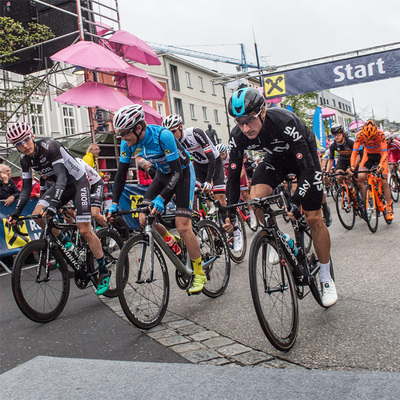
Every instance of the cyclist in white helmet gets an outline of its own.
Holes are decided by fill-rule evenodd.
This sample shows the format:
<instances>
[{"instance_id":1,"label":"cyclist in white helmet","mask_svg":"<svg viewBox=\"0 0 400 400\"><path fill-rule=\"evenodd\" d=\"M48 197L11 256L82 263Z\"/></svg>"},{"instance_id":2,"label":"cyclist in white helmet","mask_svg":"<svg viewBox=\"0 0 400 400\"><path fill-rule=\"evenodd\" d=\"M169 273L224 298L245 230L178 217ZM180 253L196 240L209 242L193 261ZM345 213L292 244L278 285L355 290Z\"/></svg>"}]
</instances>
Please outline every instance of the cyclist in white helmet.
<instances>
[{"instance_id":1,"label":"cyclist in white helmet","mask_svg":"<svg viewBox=\"0 0 400 400\"><path fill-rule=\"evenodd\" d=\"M146 192L142 204L153 205L152 214L163 212L166 205L175 193L176 213L176 228L184 240L193 265L194 278L192 285L188 290L188 294L196 294L201 292L207 280L202 267L200 245L193 232L191 223L195 177L194 170L188 154L168 129L155 125L146 125L144 111L140 105L130 105L121 108L116 113L113 121L115 133L121 136L122 140L121 145L120 161L114 184L112 205L108 210L108 215L117 210L118 203L126 182L126 176L130 163L131 157L141 156L151 163L157 171L153 180ZM168 243L174 238L163 225L157 223L156 228ZM141 214L138 222L143 226L145 222L145 216ZM176 252L180 250L175 242L171 247Z\"/></svg>"}]
</instances>

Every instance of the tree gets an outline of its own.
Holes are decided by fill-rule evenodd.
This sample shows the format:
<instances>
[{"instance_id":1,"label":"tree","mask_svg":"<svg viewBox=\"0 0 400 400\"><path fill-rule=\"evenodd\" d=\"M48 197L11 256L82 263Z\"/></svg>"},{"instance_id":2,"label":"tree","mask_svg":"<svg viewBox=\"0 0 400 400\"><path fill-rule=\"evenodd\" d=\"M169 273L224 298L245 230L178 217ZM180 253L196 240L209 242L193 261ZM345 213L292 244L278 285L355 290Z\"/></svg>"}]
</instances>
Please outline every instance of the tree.
<instances>
[{"instance_id":1,"label":"tree","mask_svg":"<svg viewBox=\"0 0 400 400\"><path fill-rule=\"evenodd\" d=\"M287 105L291 105L295 114L307 125L312 127L313 117L313 112L316 107L316 100L318 99L318 95L315 91L310 93L306 93L294 96L287 96L282 104Z\"/></svg>"}]
</instances>

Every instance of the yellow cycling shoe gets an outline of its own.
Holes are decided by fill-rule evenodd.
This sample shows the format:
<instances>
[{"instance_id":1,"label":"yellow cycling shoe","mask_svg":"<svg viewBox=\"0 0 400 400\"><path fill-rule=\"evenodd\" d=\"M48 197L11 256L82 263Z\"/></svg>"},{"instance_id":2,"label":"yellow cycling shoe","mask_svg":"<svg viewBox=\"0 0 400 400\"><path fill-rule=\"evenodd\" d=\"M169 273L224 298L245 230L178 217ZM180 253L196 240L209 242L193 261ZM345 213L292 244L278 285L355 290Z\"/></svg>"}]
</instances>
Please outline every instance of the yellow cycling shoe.
<instances>
[{"instance_id":1,"label":"yellow cycling shoe","mask_svg":"<svg viewBox=\"0 0 400 400\"><path fill-rule=\"evenodd\" d=\"M194 275L194 280L193 278L192 286L188 289L188 293L191 294L193 294L200 293L202 290L207 281L207 277L204 275Z\"/></svg>"}]
</instances>

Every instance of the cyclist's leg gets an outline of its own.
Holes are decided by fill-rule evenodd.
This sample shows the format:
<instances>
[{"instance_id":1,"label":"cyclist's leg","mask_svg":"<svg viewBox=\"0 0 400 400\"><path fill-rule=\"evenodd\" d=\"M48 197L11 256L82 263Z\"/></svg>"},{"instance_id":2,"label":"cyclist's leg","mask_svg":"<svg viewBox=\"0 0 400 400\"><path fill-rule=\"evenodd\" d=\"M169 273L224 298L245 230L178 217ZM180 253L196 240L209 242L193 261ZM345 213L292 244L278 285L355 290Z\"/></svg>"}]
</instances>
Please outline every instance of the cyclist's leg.
<instances>
[{"instance_id":1,"label":"cyclist's leg","mask_svg":"<svg viewBox=\"0 0 400 400\"><path fill-rule=\"evenodd\" d=\"M103 227L107 227L107 220L105 215L101 214L101 209L103 200L104 188L104 181L100 180L91 186L91 214L94 219Z\"/></svg>"}]
</instances>

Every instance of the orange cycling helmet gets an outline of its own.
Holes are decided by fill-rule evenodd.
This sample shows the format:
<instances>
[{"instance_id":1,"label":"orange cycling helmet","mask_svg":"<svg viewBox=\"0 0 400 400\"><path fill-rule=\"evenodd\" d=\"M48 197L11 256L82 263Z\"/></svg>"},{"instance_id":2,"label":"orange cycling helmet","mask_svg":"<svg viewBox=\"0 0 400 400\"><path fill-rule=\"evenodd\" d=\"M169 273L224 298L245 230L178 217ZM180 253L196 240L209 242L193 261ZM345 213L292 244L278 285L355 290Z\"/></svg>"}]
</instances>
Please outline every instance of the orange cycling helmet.
<instances>
[{"instance_id":1,"label":"orange cycling helmet","mask_svg":"<svg viewBox=\"0 0 400 400\"><path fill-rule=\"evenodd\" d=\"M363 133L367 140L371 139L373 137L377 134L378 130L376 125L373 120L368 120L366 124L363 127Z\"/></svg>"}]
</instances>

